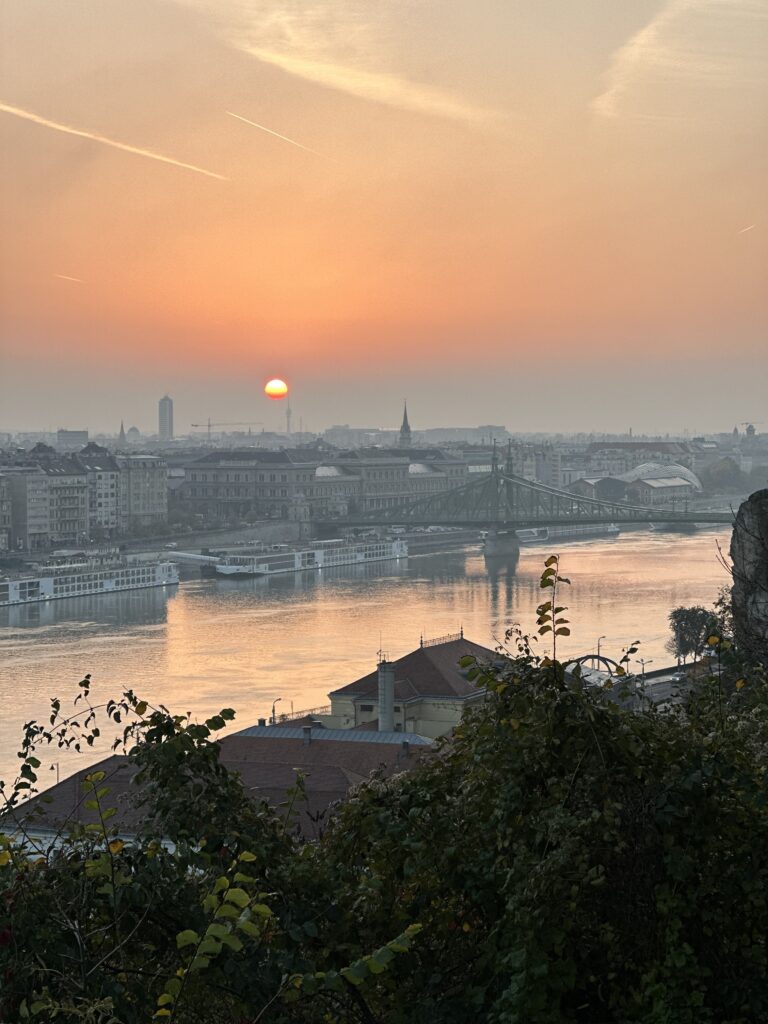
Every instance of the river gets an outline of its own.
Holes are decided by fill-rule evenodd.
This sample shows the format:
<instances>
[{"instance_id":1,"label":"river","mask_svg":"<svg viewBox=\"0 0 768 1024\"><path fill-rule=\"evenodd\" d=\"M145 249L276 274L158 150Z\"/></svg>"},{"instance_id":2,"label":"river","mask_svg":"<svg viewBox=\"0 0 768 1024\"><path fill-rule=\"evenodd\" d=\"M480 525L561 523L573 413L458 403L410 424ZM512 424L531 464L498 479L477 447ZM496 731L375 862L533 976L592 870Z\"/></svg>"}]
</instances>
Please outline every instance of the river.
<instances>
[{"instance_id":1,"label":"river","mask_svg":"<svg viewBox=\"0 0 768 1024\"><path fill-rule=\"evenodd\" d=\"M92 673L94 701L106 700L130 687L145 699L202 717L228 705L237 709L237 729L269 715L276 697L278 712L325 705L328 692L374 669L380 649L394 659L417 647L419 640L459 632L482 645L495 646L512 622L533 633L536 605L543 599L538 582L549 547L524 547L518 556L486 560L477 548L412 557L401 562L243 581L190 578L177 587L71 599L0 610L0 778L9 779L19 765L15 755L23 722L46 717L50 696L72 697L83 674ZM660 667L673 661L665 651L668 612L678 605L711 604L730 577L719 559L718 545L727 552L730 532L725 529L688 535L637 532L560 546L561 572L572 581L561 596L573 634L562 642L562 655L592 652L600 636L604 653L617 658L630 641L641 640L639 655ZM61 777L108 751L106 741L99 751L59 757Z\"/></svg>"}]
</instances>

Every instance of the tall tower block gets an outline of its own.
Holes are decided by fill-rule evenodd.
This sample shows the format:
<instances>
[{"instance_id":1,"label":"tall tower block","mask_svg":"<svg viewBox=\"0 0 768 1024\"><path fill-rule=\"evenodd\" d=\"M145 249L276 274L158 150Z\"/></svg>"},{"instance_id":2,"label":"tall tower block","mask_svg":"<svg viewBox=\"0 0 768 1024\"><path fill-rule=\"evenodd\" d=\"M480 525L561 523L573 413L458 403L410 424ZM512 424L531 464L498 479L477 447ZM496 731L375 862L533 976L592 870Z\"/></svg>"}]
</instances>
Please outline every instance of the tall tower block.
<instances>
[{"instance_id":1,"label":"tall tower block","mask_svg":"<svg viewBox=\"0 0 768 1024\"><path fill-rule=\"evenodd\" d=\"M166 394L158 403L158 417L159 427L158 432L160 441L168 441L172 440L174 436L173 419L173 400Z\"/></svg>"}]
</instances>

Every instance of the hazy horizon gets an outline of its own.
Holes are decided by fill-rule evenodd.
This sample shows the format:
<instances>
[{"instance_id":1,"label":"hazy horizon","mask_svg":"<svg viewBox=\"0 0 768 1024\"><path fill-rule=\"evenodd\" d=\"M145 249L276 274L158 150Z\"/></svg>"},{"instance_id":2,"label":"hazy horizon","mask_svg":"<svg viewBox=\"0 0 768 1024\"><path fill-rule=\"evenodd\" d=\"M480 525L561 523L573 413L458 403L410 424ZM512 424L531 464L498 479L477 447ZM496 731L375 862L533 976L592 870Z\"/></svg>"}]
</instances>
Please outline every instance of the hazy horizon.
<instances>
[{"instance_id":1,"label":"hazy horizon","mask_svg":"<svg viewBox=\"0 0 768 1024\"><path fill-rule=\"evenodd\" d=\"M166 390L175 398L177 432L192 422L254 420L279 430L284 413L262 397L263 382L278 375L292 384L293 424L319 429L335 423L396 425L407 397L414 427L501 422L514 431L701 432L768 420L768 244L766 236L768 0L587 0L571 3L435 0L288 3L283 0L70 0L6 0L0 12L3 67L0 83L2 258L0 262L0 421L4 430L86 425L93 433L131 424L154 428L157 400Z\"/></svg>"}]
</instances>

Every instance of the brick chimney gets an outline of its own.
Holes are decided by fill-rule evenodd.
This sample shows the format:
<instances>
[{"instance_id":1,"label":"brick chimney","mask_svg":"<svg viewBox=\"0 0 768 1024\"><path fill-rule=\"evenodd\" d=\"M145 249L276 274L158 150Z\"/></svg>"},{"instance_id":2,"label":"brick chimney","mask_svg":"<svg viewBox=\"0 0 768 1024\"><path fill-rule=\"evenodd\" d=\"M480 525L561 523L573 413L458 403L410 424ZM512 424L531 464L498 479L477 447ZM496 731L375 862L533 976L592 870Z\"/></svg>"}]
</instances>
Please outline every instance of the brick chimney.
<instances>
[{"instance_id":1,"label":"brick chimney","mask_svg":"<svg viewBox=\"0 0 768 1024\"><path fill-rule=\"evenodd\" d=\"M378 730L384 732L394 732L394 699L395 677L395 667L393 663L382 660L378 666Z\"/></svg>"}]
</instances>

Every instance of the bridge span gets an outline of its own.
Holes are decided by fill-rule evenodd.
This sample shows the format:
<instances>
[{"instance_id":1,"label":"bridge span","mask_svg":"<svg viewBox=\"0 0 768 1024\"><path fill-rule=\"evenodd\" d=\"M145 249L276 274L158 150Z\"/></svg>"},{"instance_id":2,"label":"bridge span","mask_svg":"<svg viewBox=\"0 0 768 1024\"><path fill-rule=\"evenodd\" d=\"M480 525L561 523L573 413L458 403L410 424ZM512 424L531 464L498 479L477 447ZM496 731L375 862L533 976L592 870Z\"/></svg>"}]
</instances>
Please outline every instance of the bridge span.
<instances>
[{"instance_id":1,"label":"bridge span","mask_svg":"<svg viewBox=\"0 0 768 1024\"><path fill-rule=\"evenodd\" d=\"M504 531L545 526L660 523L685 525L702 524L733 524L733 512L700 512L677 508L642 506L583 497L519 477L494 464L491 471L459 487L420 499L318 522L352 527L369 526L443 525Z\"/></svg>"}]
</instances>

